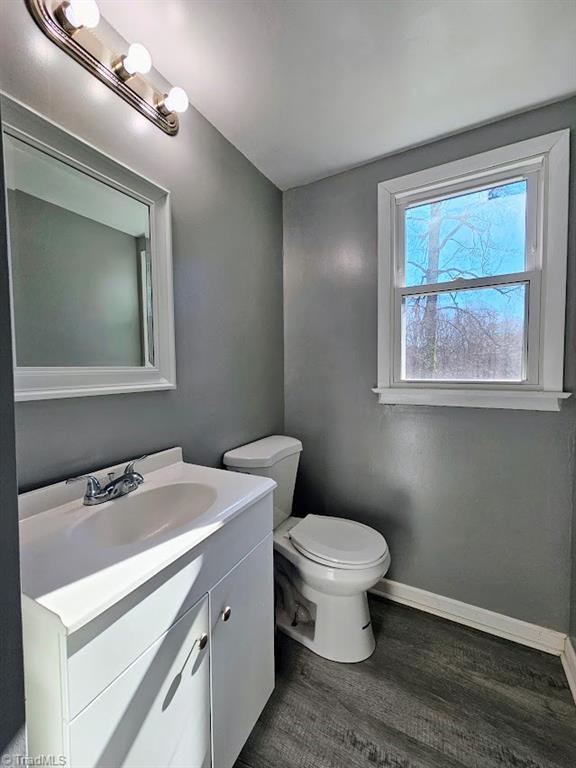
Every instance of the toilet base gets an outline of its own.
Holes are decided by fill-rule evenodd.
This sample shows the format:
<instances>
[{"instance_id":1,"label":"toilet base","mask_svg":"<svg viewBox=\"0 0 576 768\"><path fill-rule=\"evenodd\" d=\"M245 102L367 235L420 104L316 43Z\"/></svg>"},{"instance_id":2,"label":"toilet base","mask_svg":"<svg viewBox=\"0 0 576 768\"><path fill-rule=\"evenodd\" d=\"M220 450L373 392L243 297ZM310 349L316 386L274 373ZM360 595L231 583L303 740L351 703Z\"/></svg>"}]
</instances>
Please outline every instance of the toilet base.
<instances>
[{"instance_id":1,"label":"toilet base","mask_svg":"<svg viewBox=\"0 0 576 768\"><path fill-rule=\"evenodd\" d=\"M276 621L278 628L284 633L322 657L336 662L353 663L363 661L372 655L376 645L371 622L366 592L350 596L326 595L301 582L298 586L301 594L294 589L292 597L298 607L298 612L290 617L282 605L277 604ZM299 604L299 597L305 598ZM300 620L298 614L302 616Z\"/></svg>"}]
</instances>

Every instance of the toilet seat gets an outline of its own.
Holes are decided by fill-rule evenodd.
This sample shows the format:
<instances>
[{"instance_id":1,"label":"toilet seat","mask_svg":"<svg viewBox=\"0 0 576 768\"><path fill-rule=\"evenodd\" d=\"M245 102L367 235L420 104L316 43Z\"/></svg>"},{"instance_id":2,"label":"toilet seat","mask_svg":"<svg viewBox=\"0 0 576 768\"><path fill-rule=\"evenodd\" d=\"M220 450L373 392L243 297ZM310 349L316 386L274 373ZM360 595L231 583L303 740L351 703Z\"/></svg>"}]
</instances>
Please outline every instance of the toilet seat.
<instances>
[{"instance_id":1,"label":"toilet seat","mask_svg":"<svg viewBox=\"0 0 576 768\"><path fill-rule=\"evenodd\" d=\"M313 515L309 514L289 530L288 535L293 546L303 555L309 559L324 565L344 569L365 568L381 562L388 554L387 542L379 532L359 522L333 517Z\"/></svg>"}]
</instances>

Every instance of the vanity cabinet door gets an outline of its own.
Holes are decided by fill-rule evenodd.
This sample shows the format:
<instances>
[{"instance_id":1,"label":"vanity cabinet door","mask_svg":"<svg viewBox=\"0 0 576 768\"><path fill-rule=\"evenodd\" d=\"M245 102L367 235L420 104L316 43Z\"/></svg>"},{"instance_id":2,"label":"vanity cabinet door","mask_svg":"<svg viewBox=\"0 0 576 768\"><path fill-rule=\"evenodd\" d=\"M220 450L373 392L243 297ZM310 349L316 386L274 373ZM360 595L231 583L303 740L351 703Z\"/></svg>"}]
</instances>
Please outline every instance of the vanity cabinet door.
<instances>
[{"instance_id":1,"label":"vanity cabinet door","mask_svg":"<svg viewBox=\"0 0 576 768\"><path fill-rule=\"evenodd\" d=\"M265 539L217 584L210 593L212 680L213 742L214 768L231 768L256 722L274 687L274 637L272 535Z\"/></svg>"},{"instance_id":2,"label":"vanity cabinet door","mask_svg":"<svg viewBox=\"0 0 576 768\"><path fill-rule=\"evenodd\" d=\"M70 742L71 768L209 768L211 764L210 726L209 627L208 596L205 596L181 618L70 723Z\"/></svg>"}]
</instances>

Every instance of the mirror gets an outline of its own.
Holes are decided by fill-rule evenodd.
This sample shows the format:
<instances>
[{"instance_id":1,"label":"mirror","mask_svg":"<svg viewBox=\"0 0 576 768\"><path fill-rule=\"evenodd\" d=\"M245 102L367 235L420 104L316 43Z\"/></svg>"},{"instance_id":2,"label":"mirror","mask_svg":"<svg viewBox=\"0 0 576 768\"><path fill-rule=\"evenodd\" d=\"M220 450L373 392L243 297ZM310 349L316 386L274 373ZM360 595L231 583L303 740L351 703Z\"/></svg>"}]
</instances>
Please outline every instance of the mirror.
<instances>
[{"instance_id":1,"label":"mirror","mask_svg":"<svg viewBox=\"0 0 576 768\"><path fill-rule=\"evenodd\" d=\"M172 282L169 242L168 193L122 167L116 177L102 174L97 159L91 167L11 125L5 124L3 139L10 250L16 390L17 400L168 388L174 387ZM104 157L107 173L115 163ZM78 140L66 136L69 150ZM88 154L98 155L91 147Z\"/></svg>"},{"instance_id":2,"label":"mirror","mask_svg":"<svg viewBox=\"0 0 576 768\"><path fill-rule=\"evenodd\" d=\"M138 366L153 364L153 356L149 224L149 211L146 205L11 136L7 136L5 146L5 167L10 236L16 359L17 367L56 366Z\"/></svg>"}]
</instances>

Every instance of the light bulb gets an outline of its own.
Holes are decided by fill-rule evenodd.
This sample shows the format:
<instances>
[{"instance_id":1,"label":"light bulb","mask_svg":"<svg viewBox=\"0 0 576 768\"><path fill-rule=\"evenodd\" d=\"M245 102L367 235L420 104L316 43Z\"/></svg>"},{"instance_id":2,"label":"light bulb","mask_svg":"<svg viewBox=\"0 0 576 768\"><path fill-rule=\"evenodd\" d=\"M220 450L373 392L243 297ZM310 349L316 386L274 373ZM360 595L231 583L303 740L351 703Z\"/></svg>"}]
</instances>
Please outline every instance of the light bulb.
<instances>
[{"instance_id":1,"label":"light bulb","mask_svg":"<svg viewBox=\"0 0 576 768\"><path fill-rule=\"evenodd\" d=\"M100 14L96 0L69 0L68 4L64 6L63 11L64 16L69 25L77 29L81 27L94 28L98 25L100 18Z\"/></svg>"},{"instance_id":2,"label":"light bulb","mask_svg":"<svg viewBox=\"0 0 576 768\"><path fill-rule=\"evenodd\" d=\"M188 97L185 91L179 87L172 87L164 99L163 105L168 112L176 112L181 113L187 110L189 103Z\"/></svg>"},{"instance_id":3,"label":"light bulb","mask_svg":"<svg viewBox=\"0 0 576 768\"><path fill-rule=\"evenodd\" d=\"M122 61L122 65L125 71L130 75L134 75L135 73L144 74L148 73L150 71L152 64L152 60L149 52L141 43L134 43L130 45L127 56Z\"/></svg>"}]
</instances>

